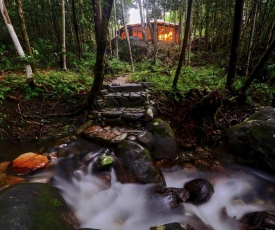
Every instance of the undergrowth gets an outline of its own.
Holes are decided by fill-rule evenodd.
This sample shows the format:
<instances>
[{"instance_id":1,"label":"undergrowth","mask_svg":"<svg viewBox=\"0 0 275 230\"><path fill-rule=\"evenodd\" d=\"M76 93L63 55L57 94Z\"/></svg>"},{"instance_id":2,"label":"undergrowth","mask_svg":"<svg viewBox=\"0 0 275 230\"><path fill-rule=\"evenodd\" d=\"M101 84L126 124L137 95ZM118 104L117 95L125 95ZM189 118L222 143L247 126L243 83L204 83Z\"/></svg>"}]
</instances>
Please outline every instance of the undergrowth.
<instances>
[{"instance_id":1,"label":"undergrowth","mask_svg":"<svg viewBox=\"0 0 275 230\"><path fill-rule=\"evenodd\" d=\"M15 95L24 99L28 100L34 98L39 98L50 99L59 98L70 95L75 94L82 94L87 92L92 86L93 78L89 73L78 72L68 71L56 71L53 70L49 71L41 71L34 75L35 81L40 87L31 88L31 87L26 81L25 74L11 74L4 77L0 79L1 86L0 91L0 103L5 100L8 95Z\"/></svg>"}]
</instances>

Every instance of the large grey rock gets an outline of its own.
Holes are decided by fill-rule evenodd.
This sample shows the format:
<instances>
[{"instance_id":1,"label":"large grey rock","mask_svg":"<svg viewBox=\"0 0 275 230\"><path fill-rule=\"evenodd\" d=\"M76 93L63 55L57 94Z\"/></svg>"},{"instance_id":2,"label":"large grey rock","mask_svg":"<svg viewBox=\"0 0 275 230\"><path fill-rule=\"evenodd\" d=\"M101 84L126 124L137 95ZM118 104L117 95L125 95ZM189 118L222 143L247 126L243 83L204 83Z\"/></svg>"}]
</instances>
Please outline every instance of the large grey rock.
<instances>
[{"instance_id":1,"label":"large grey rock","mask_svg":"<svg viewBox=\"0 0 275 230\"><path fill-rule=\"evenodd\" d=\"M78 222L73 214L66 204L62 197L56 189L47 184L27 183L29 184L18 184L5 189L0 192L0 228L7 230L46 230L50 229L61 230L70 230L79 228Z\"/></svg>"},{"instance_id":2,"label":"large grey rock","mask_svg":"<svg viewBox=\"0 0 275 230\"><path fill-rule=\"evenodd\" d=\"M274 108L270 107L265 107L258 112L250 116L247 120L240 124L236 125L229 129L226 133L226 140L227 154L232 155L237 163L242 164L258 169L273 173L275 173L275 112Z\"/></svg>"},{"instance_id":3,"label":"large grey rock","mask_svg":"<svg viewBox=\"0 0 275 230\"><path fill-rule=\"evenodd\" d=\"M173 130L172 129L168 123L160 119L154 119L153 121L147 124L146 128L149 132L153 134L155 138L155 144L152 153L153 157L159 159L166 159L175 160L177 157L177 148L176 141Z\"/></svg>"},{"instance_id":4,"label":"large grey rock","mask_svg":"<svg viewBox=\"0 0 275 230\"><path fill-rule=\"evenodd\" d=\"M130 37L130 42L133 59L133 61L139 61L145 58L148 52L148 47L146 43L142 41L138 40L140 39L135 37ZM127 44L126 39L121 39L119 40L118 41L118 51L120 59L126 61L130 62L129 50Z\"/></svg>"},{"instance_id":5,"label":"large grey rock","mask_svg":"<svg viewBox=\"0 0 275 230\"><path fill-rule=\"evenodd\" d=\"M133 141L126 140L122 142L116 147L115 152L117 159L114 165L115 171L116 171L118 180L123 183L140 183L144 184L149 183L161 184L165 184L164 178L160 170L156 167L148 149Z\"/></svg>"}]
</instances>

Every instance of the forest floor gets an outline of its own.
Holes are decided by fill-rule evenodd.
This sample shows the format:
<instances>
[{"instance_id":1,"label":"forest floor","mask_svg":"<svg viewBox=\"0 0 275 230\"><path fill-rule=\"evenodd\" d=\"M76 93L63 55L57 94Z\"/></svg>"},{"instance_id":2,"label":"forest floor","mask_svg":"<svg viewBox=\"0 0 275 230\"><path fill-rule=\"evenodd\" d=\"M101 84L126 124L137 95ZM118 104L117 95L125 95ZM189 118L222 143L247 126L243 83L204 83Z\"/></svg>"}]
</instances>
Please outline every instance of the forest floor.
<instances>
[{"instance_id":1,"label":"forest floor","mask_svg":"<svg viewBox=\"0 0 275 230\"><path fill-rule=\"evenodd\" d=\"M0 109L0 114L2 114L0 125L0 137L1 141L15 142L34 141L32 140L42 141L50 139L55 139L74 134L76 129L84 122L87 115L86 112L81 110L81 105L86 101L86 94L75 94L65 98L51 99L32 99L26 100L21 97L22 93L18 92L10 92L3 103ZM220 94L210 94L209 100L205 102L203 92L193 88L185 97L179 100L168 100L164 102L159 102L161 111L161 116L170 122L175 134L180 149L192 148L198 146L207 146L214 147L218 145L223 137L226 129L233 125L241 122L256 110L254 107L249 105L239 106L225 103L222 99ZM123 84L127 83L127 76L123 75L107 82L113 84ZM157 93L154 100L158 99Z\"/></svg>"}]
</instances>

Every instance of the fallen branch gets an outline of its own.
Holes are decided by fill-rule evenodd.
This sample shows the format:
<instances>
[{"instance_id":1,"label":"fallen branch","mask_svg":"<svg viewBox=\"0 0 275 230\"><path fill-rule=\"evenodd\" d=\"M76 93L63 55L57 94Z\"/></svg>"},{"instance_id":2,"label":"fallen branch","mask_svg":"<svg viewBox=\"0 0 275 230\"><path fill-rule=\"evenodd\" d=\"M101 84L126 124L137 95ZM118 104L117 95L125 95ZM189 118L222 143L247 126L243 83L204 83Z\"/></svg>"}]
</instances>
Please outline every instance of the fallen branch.
<instances>
[{"instance_id":1,"label":"fallen branch","mask_svg":"<svg viewBox=\"0 0 275 230\"><path fill-rule=\"evenodd\" d=\"M45 119L58 116L74 116L80 114L82 111L82 109L80 109L74 112L65 114L51 114L46 116L42 116L28 115L23 114L23 113L16 109L16 113L17 113L24 118L33 119L35 118L40 119Z\"/></svg>"}]
</instances>

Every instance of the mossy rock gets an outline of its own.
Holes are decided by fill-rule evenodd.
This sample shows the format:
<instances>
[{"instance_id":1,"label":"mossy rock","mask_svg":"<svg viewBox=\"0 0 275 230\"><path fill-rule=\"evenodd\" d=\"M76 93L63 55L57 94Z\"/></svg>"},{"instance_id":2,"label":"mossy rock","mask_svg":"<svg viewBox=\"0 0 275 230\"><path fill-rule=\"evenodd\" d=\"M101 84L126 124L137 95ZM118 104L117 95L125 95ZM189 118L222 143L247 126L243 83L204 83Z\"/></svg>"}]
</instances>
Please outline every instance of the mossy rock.
<instances>
[{"instance_id":1,"label":"mossy rock","mask_svg":"<svg viewBox=\"0 0 275 230\"><path fill-rule=\"evenodd\" d=\"M146 128L155 138L155 144L153 148L152 153L153 157L159 159L166 159L175 160L177 157L177 148L176 141L173 130L169 124L161 119L157 118L158 119L155 119L151 122L147 124Z\"/></svg>"},{"instance_id":2,"label":"mossy rock","mask_svg":"<svg viewBox=\"0 0 275 230\"><path fill-rule=\"evenodd\" d=\"M264 108L263 110L256 113L250 116L246 121L227 130L226 134L226 138L227 154L232 155L237 163L246 165L254 168L273 173L275 173L275 120L272 114L272 110Z\"/></svg>"},{"instance_id":3,"label":"mossy rock","mask_svg":"<svg viewBox=\"0 0 275 230\"><path fill-rule=\"evenodd\" d=\"M48 184L36 183L26 183L22 184L18 184L5 189L0 192L0 223L1 229L10 230L38 230L46 230L50 229L61 230L70 230L79 228L78 222L74 215L68 207L64 200L57 190Z\"/></svg>"},{"instance_id":4,"label":"mossy rock","mask_svg":"<svg viewBox=\"0 0 275 230\"><path fill-rule=\"evenodd\" d=\"M160 170L156 166L152 157L148 149L133 141L126 140L122 142L116 147L115 152L116 157L117 155L117 159L115 162L114 167L116 171L118 180L123 183L140 183L144 184L149 183L161 184L165 184L164 178Z\"/></svg>"},{"instance_id":5,"label":"mossy rock","mask_svg":"<svg viewBox=\"0 0 275 230\"><path fill-rule=\"evenodd\" d=\"M145 58L148 52L148 48L145 42L140 41L138 38L134 37L129 37L131 48L133 59L133 61L140 61ZM119 40L118 41L118 51L120 59L125 61L130 62L130 59L129 52L126 39L121 39Z\"/></svg>"}]
</instances>

